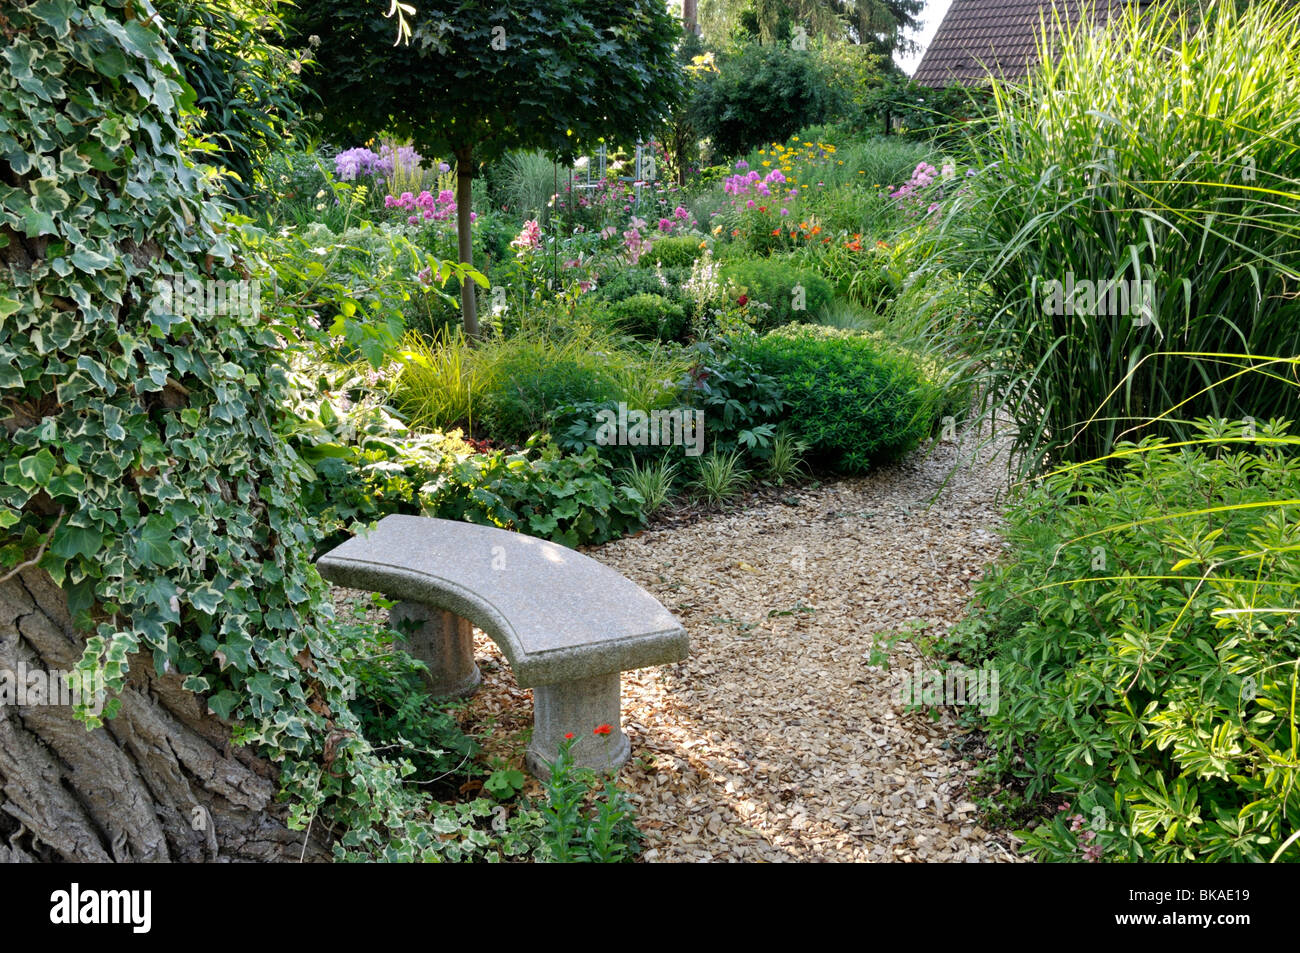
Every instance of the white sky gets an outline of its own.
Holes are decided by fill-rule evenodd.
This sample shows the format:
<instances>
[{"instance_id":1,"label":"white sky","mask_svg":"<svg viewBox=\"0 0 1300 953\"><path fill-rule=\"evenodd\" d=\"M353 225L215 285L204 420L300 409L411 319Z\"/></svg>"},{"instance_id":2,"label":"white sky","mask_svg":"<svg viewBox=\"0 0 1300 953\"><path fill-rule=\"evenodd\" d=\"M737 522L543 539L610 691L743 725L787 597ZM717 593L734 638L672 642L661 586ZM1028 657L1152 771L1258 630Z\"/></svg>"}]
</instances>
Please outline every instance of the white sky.
<instances>
[{"instance_id":1,"label":"white sky","mask_svg":"<svg viewBox=\"0 0 1300 953\"><path fill-rule=\"evenodd\" d=\"M922 23L921 29L911 34L909 38L914 40L920 44L920 49L915 54L895 55L895 61L909 76L913 74L920 61L926 47L934 36L943 18L953 0L927 0L924 9L918 18Z\"/></svg>"}]
</instances>

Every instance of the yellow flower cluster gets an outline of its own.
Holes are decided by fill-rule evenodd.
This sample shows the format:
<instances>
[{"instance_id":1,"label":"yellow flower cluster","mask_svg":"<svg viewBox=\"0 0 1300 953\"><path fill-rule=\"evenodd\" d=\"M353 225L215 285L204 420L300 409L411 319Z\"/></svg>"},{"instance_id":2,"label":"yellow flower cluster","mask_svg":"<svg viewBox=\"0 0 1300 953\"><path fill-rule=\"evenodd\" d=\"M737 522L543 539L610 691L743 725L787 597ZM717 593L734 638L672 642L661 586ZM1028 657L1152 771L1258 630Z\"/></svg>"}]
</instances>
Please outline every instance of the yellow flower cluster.
<instances>
[{"instance_id":1,"label":"yellow flower cluster","mask_svg":"<svg viewBox=\"0 0 1300 953\"><path fill-rule=\"evenodd\" d=\"M806 189L809 185L798 182L798 176L810 172L816 165L833 157L837 148L829 143L801 141L792 135L789 144L773 142L767 147L758 151L762 166L769 167L776 166L785 175L787 184L792 188ZM843 160L836 160L840 165Z\"/></svg>"}]
</instances>

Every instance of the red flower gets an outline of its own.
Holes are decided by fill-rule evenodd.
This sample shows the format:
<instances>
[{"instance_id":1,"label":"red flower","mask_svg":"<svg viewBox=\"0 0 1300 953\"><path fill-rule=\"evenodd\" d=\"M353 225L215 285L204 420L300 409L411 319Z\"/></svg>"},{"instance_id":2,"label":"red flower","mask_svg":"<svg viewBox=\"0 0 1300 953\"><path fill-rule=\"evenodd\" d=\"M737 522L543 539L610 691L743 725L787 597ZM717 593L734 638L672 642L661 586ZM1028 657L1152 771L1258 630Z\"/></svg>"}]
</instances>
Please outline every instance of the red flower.
<instances>
[{"instance_id":1,"label":"red flower","mask_svg":"<svg viewBox=\"0 0 1300 953\"><path fill-rule=\"evenodd\" d=\"M564 738L567 740L571 740L575 737L573 732L564 734Z\"/></svg>"},{"instance_id":2,"label":"red flower","mask_svg":"<svg viewBox=\"0 0 1300 953\"><path fill-rule=\"evenodd\" d=\"M608 736L612 731L612 727L608 724L603 724L596 727L593 731L594 734Z\"/></svg>"},{"instance_id":3,"label":"red flower","mask_svg":"<svg viewBox=\"0 0 1300 953\"><path fill-rule=\"evenodd\" d=\"M749 300L747 296L742 294L737 300L738 305L742 307L746 306Z\"/></svg>"}]
</instances>

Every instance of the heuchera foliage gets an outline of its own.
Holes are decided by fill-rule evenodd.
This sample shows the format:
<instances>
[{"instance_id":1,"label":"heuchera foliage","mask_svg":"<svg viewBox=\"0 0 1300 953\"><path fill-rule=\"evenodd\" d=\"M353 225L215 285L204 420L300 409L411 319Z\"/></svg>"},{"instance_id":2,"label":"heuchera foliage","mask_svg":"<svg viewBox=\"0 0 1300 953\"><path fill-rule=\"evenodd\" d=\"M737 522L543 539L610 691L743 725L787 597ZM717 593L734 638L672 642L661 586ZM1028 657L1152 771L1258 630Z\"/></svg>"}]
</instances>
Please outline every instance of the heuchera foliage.
<instances>
[{"instance_id":1,"label":"heuchera foliage","mask_svg":"<svg viewBox=\"0 0 1300 953\"><path fill-rule=\"evenodd\" d=\"M765 373L774 376L781 386L794 433L808 445L812 459L839 472L864 473L878 460L892 458L917 445L945 409L944 387L928 377L916 359L881 339L866 334L814 325L786 325L748 343L741 352Z\"/></svg>"}]
</instances>

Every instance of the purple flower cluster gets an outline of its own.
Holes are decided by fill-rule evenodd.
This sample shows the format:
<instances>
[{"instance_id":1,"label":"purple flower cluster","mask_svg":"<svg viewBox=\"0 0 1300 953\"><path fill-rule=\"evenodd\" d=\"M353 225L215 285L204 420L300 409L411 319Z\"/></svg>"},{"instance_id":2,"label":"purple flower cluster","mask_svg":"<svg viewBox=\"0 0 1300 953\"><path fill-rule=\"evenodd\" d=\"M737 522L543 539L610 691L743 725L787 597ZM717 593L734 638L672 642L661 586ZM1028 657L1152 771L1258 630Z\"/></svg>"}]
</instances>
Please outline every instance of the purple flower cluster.
<instances>
[{"instance_id":1,"label":"purple flower cluster","mask_svg":"<svg viewBox=\"0 0 1300 953\"><path fill-rule=\"evenodd\" d=\"M923 161L917 165L909 181L895 191L890 193L892 198L905 198L913 195L918 191L932 184L939 171L933 166Z\"/></svg>"},{"instance_id":2,"label":"purple flower cluster","mask_svg":"<svg viewBox=\"0 0 1300 953\"><path fill-rule=\"evenodd\" d=\"M765 176L761 176L756 170L750 170L746 173L738 173L727 178L724 182L724 192L730 195L737 196L749 194L752 188L753 193L765 196L771 196L771 186L783 184L786 180L784 176L778 169L774 169Z\"/></svg>"},{"instance_id":3,"label":"purple flower cluster","mask_svg":"<svg viewBox=\"0 0 1300 953\"><path fill-rule=\"evenodd\" d=\"M410 170L418 169L423 158L410 146L402 146L394 150L389 145L382 145L378 154L366 147L353 148L335 155L335 175L339 181L353 181L363 175L370 176L388 176L393 174L395 168Z\"/></svg>"},{"instance_id":4,"label":"purple flower cluster","mask_svg":"<svg viewBox=\"0 0 1300 953\"><path fill-rule=\"evenodd\" d=\"M335 156L335 176L341 181L352 181L362 175L373 175L378 156L368 148L360 147L341 152Z\"/></svg>"},{"instance_id":5,"label":"purple flower cluster","mask_svg":"<svg viewBox=\"0 0 1300 953\"><path fill-rule=\"evenodd\" d=\"M663 217L659 219L658 224L659 231L665 234L670 234L679 225L687 229L693 227L696 223L690 212L684 206L678 205L673 212L672 217Z\"/></svg>"},{"instance_id":6,"label":"purple flower cluster","mask_svg":"<svg viewBox=\"0 0 1300 953\"><path fill-rule=\"evenodd\" d=\"M918 214L920 206L926 203L926 196L921 194L935 183L936 179L947 181L955 177L955 166L951 163L945 163L942 171L923 161L917 165L908 181L889 195L896 200L906 209L909 216ZM936 215L941 207L938 201L930 201L926 208L926 215ZM938 198L943 197L941 184Z\"/></svg>"}]
</instances>

